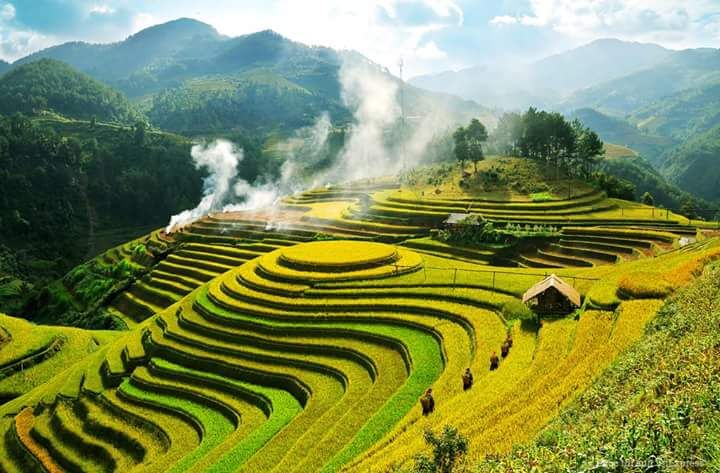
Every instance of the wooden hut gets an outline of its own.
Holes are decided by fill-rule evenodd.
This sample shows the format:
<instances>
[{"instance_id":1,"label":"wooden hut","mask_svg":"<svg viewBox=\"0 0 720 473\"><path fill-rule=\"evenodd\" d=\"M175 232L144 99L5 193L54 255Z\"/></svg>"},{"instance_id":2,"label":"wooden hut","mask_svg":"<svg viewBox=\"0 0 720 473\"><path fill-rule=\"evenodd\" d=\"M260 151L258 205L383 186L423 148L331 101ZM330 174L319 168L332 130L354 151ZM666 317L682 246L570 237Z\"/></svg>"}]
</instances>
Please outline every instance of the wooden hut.
<instances>
[{"instance_id":1,"label":"wooden hut","mask_svg":"<svg viewBox=\"0 0 720 473\"><path fill-rule=\"evenodd\" d=\"M576 289L555 275L552 274L526 291L522 299L524 304L528 304L534 312L542 314L566 314L581 306L581 295Z\"/></svg>"}]
</instances>

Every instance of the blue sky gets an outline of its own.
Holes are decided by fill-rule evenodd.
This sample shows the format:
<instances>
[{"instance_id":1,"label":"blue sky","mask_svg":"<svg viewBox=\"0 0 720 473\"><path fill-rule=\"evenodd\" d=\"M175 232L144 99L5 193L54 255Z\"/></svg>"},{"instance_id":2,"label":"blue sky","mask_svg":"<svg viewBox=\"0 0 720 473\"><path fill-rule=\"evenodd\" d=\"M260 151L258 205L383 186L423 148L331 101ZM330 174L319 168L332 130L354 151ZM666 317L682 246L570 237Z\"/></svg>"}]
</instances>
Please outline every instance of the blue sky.
<instances>
[{"instance_id":1,"label":"blue sky","mask_svg":"<svg viewBox=\"0 0 720 473\"><path fill-rule=\"evenodd\" d=\"M234 36L270 28L292 39L306 43L358 50L370 58L394 70L399 57L404 57L407 76L509 60L531 60L580 45L598 38L611 37L634 41L655 42L674 49L703 46L720 47L720 0L365 0L359 1L337 0L163 0L0 0L0 59L13 60L39 49L70 40L101 42L118 41L145 27L180 17L192 17L211 24L224 34Z\"/></svg>"}]
</instances>

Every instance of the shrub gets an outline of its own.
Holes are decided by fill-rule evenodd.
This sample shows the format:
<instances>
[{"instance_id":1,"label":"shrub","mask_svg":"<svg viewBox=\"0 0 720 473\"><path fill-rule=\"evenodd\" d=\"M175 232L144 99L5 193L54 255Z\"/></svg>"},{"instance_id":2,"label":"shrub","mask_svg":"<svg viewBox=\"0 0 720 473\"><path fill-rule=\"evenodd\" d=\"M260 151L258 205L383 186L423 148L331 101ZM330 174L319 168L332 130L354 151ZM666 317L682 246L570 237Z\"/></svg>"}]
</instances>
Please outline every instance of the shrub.
<instances>
[{"instance_id":1,"label":"shrub","mask_svg":"<svg viewBox=\"0 0 720 473\"><path fill-rule=\"evenodd\" d=\"M534 193L530 195L531 200L536 203L548 202L554 200L552 195L548 192L537 192L539 193Z\"/></svg>"},{"instance_id":2,"label":"shrub","mask_svg":"<svg viewBox=\"0 0 720 473\"><path fill-rule=\"evenodd\" d=\"M460 222L446 230L440 230L437 234L437 238L442 241L467 246L471 246L486 243L503 243L506 239L502 232L495 228L493 222L486 222L480 217L476 215L470 215Z\"/></svg>"},{"instance_id":3,"label":"shrub","mask_svg":"<svg viewBox=\"0 0 720 473\"><path fill-rule=\"evenodd\" d=\"M506 302L502 307L502 313L503 317L507 320L533 320L535 316L533 312L523 303L517 299L513 299Z\"/></svg>"},{"instance_id":4,"label":"shrub","mask_svg":"<svg viewBox=\"0 0 720 473\"><path fill-rule=\"evenodd\" d=\"M145 245L140 243L138 243L132 247L131 251L134 258L141 258L147 253L147 249Z\"/></svg>"},{"instance_id":5,"label":"shrub","mask_svg":"<svg viewBox=\"0 0 720 473\"><path fill-rule=\"evenodd\" d=\"M598 187L607 193L608 197L629 200L635 200L635 186L630 182L602 172L596 172L592 174L592 182Z\"/></svg>"},{"instance_id":6,"label":"shrub","mask_svg":"<svg viewBox=\"0 0 720 473\"><path fill-rule=\"evenodd\" d=\"M452 473L457 465L463 460L468 451L468 439L461 435L455 427L449 426L445 426L439 435L429 430L425 431L424 437L427 444L433 448L433 457L431 458L423 454L417 456L415 468L411 471L414 473Z\"/></svg>"}]
</instances>

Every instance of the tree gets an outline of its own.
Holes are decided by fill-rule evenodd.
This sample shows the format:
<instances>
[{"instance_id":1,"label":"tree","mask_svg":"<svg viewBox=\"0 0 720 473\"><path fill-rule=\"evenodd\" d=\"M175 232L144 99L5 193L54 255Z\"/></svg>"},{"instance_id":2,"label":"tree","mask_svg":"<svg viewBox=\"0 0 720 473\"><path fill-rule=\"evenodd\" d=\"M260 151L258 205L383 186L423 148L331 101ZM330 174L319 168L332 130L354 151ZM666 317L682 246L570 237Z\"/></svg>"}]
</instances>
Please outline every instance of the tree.
<instances>
[{"instance_id":1,"label":"tree","mask_svg":"<svg viewBox=\"0 0 720 473\"><path fill-rule=\"evenodd\" d=\"M578 170L581 171L584 177L590 176L596 164L601 160L604 153L604 143L595 132L585 127L578 139L577 152L578 162Z\"/></svg>"},{"instance_id":2,"label":"tree","mask_svg":"<svg viewBox=\"0 0 720 473\"><path fill-rule=\"evenodd\" d=\"M146 136L146 126L144 122L138 121L134 126L134 141L136 145L141 146L145 144Z\"/></svg>"},{"instance_id":3,"label":"tree","mask_svg":"<svg viewBox=\"0 0 720 473\"><path fill-rule=\"evenodd\" d=\"M473 119L465 130L465 134L468 145L468 158L474 163L474 172L477 173L477 163L485 158L482 147L482 143L488 140L488 134L484 125L478 119Z\"/></svg>"},{"instance_id":4,"label":"tree","mask_svg":"<svg viewBox=\"0 0 720 473\"><path fill-rule=\"evenodd\" d=\"M518 147L518 143L522 136L523 132L523 116L518 113L505 113L500 118L497 126L493 134L493 145L497 153L508 156L512 156L520 154Z\"/></svg>"},{"instance_id":5,"label":"tree","mask_svg":"<svg viewBox=\"0 0 720 473\"><path fill-rule=\"evenodd\" d=\"M445 426L439 435L429 430L425 431L424 437L427 444L433 448L433 458L421 454L416 457L416 463L413 473L452 473L456 465L464 458L468 451L468 440L458 432L457 428L450 426Z\"/></svg>"},{"instance_id":6,"label":"tree","mask_svg":"<svg viewBox=\"0 0 720 473\"><path fill-rule=\"evenodd\" d=\"M681 203L680 213L689 219L693 219L697 218L697 215L694 203L690 199L686 199Z\"/></svg>"},{"instance_id":7,"label":"tree","mask_svg":"<svg viewBox=\"0 0 720 473\"><path fill-rule=\"evenodd\" d=\"M453 133L454 145L454 153L456 158L460 164L463 171L465 168L465 162L469 159L470 155L469 144L467 138L467 133L464 127L460 127Z\"/></svg>"},{"instance_id":8,"label":"tree","mask_svg":"<svg viewBox=\"0 0 720 473\"><path fill-rule=\"evenodd\" d=\"M653 196L649 192L645 192L642 196L641 199L642 203L649 206L653 206L654 204L654 200Z\"/></svg>"}]
</instances>

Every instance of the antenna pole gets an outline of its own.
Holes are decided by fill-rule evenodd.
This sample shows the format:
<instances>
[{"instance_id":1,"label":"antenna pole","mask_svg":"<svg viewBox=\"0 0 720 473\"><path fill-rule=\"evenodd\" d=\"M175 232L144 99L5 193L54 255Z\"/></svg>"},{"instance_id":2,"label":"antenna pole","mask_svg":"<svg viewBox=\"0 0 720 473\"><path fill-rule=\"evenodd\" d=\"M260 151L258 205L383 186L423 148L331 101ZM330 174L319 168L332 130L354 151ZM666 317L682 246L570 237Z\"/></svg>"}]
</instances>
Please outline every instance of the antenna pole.
<instances>
[{"instance_id":1,"label":"antenna pole","mask_svg":"<svg viewBox=\"0 0 720 473\"><path fill-rule=\"evenodd\" d=\"M401 57L398 63L399 69L399 75L401 83L400 86L400 97L401 119L401 153L402 171L405 172L406 170L405 141L405 114L404 93L404 89L403 72L404 62Z\"/></svg>"}]
</instances>

